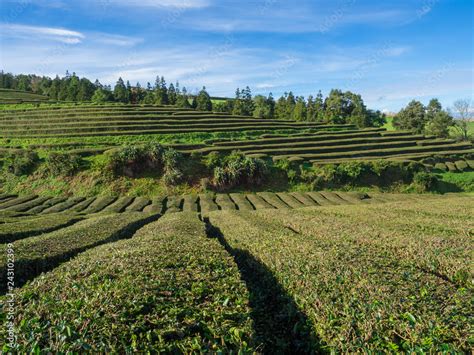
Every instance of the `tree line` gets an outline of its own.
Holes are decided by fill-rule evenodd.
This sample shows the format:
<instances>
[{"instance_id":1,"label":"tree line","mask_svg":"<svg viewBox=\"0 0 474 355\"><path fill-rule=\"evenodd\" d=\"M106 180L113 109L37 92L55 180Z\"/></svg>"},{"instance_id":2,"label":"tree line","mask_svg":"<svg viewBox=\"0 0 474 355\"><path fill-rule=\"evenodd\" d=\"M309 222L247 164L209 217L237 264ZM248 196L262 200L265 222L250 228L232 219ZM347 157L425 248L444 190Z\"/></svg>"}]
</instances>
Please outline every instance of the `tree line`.
<instances>
[{"instance_id":1,"label":"tree line","mask_svg":"<svg viewBox=\"0 0 474 355\"><path fill-rule=\"evenodd\" d=\"M49 96L53 100L62 101L85 102L91 101L96 103L115 102L145 104L173 105L184 108L192 108L204 111L212 111L259 118L276 119L285 119L301 121L317 121L340 124L351 123L361 127L380 126L385 123L385 115L380 112L367 109L360 95L347 91L333 89L325 99L320 90L316 96L311 95L306 99L302 96L296 96L291 92L286 93L276 100L271 93L267 96L260 95L252 96L251 90L248 86L241 90L237 89L234 98L213 100L204 87L196 95L189 94L186 87L180 88L179 82L167 84L163 76L157 76L154 85L147 83L146 87L142 87L139 82L134 86L120 78L116 82L115 86L103 85L97 80L93 82L86 78L80 78L74 73L66 72L65 76L61 78L57 76L53 79L44 76L4 73L3 70L0 74L0 87L28 91Z\"/></svg>"},{"instance_id":2,"label":"tree line","mask_svg":"<svg viewBox=\"0 0 474 355\"><path fill-rule=\"evenodd\" d=\"M393 124L396 129L409 130L419 133L445 138L449 137L451 129L457 131L459 138L466 140L470 139L469 124L472 120L472 116L473 108L470 100L459 100L455 101L451 109L444 109L438 99L434 98L430 100L427 106L416 100L413 100L396 115L393 120ZM454 119L455 114L457 117Z\"/></svg>"}]
</instances>

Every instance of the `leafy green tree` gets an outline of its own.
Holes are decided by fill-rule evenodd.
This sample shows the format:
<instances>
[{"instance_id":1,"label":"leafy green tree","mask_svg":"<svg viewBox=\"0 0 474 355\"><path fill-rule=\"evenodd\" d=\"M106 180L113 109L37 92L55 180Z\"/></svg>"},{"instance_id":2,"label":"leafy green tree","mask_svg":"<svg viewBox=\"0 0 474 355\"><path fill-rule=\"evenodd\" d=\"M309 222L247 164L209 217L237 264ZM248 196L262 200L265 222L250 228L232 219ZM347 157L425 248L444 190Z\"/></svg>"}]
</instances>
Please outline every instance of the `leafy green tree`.
<instances>
[{"instance_id":1,"label":"leafy green tree","mask_svg":"<svg viewBox=\"0 0 474 355\"><path fill-rule=\"evenodd\" d=\"M452 116L448 112L441 110L433 113L434 116L429 120L425 126L425 133L433 135L437 137L443 138L447 138L449 135L449 128L455 124Z\"/></svg>"},{"instance_id":2,"label":"leafy green tree","mask_svg":"<svg viewBox=\"0 0 474 355\"><path fill-rule=\"evenodd\" d=\"M78 96L80 85L80 81L76 74L74 73L70 76L67 89L67 98L66 96L67 101L76 101L78 100Z\"/></svg>"},{"instance_id":3,"label":"leafy green tree","mask_svg":"<svg viewBox=\"0 0 474 355\"><path fill-rule=\"evenodd\" d=\"M212 102L210 97L208 93L207 92L205 87L203 87L201 91L199 93L196 99L197 105L197 110L202 111L212 111Z\"/></svg>"},{"instance_id":4,"label":"leafy green tree","mask_svg":"<svg viewBox=\"0 0 474 355\"><path fill-rule=\"evenodd\" d=\"M315 103L314 105L316 113L315 116L315 120L318 121L323 121L325 120L325 116L324 99L322 94L320 90L319 91L315 99Z\"/></svg>"},{"instance_id":5,"label":"leafy green tree","mask_svg":"<svg viewBox=\"0 0 474 355\"><path fill-rule=\"evenodd\" d=\"M102 88L97 88L94 93L91 99L92 102L100 104L101 103L103 103L107 101L107 96L105 92Z\"/></svg>"},{"instance_id":6,"label":"leafy green tree","mask_svg":"<svg viewBox=\"0 0 474 355\"><path fill-rule=\"evenodd\" d=\"M85 102L90 101L92 97L95 92L95 85L87 79L85 78L81 78L80 80L78 93L77 94L77 101L81 102Z\"/></svg>"},{"instance_id":7,"label":"leafy green tree","mask_svg":"<svg viewBox=\"0 0 474 355\"><path fill-rule=\"evenodd\" d=\"M457 114L456 124L455 127L460 134L462 139L467 141L470 137L469 129L469 125L473 120L473 116L474 108L471 99L461 99L455 101L453 105L454 112Z\"/></svg>"},{"instance_id":8,"label":"leafy green tree","mask_svg":"<svg viewBox=\"0 0 474 355\"><path fill-rule=\"evenodd\" d=\"M270 102L265 96L261 95L256 95L253 100L254 102L254 106L253 117L258 118L267 118L267 119L272 117L272 108Z\"/></svg>"},{"instance_id":9,"label":"leafy green tree","mask_svg":"<svg viewBox=\"0 0 474 355\"><path fill-rule=\"evenodd\" d=\"M233 100L232 109L232 114L235 115L244 115L244 105L243 105L241 92L239 88L237 88L235 94L235 99Z\"/></svg>"},{"instance_id":10,"label":"leafy green tree","mask_svg":"<svg viewBox=\"0 0 474 355\"><path fill-rule=\"evenodd\" d=\"M180 108L190 108L191 106L189 102L189 96L188 96L186 87L183 87L182 91L181 92L177 97L176 106Z\"/></svg>"},{"instance_id":11,"label":"leafy green tree","mask_svg":"<svg viewBox=\"0 0 474 355\"><path fill-rule=\"evenodd\" d=\"M150 105L155 103L156 99L153 91L151 91L147 90L142 101L142 103L146 104L150 104Z\"/></svg>"},{"instance_id":12,"label":"leafy green tree","mask_svg":"<svg viewBox=\"0 0 474 355\"><path fill-rule=\"evenodd\" d=\"M241 92L242 114L246 116L252 116L252 115L254 108L254 104L252 98L251 89L247 86L246 88L241 91Z\"/></svg>"},{"instance_id":13,"label":"leafy green tree","mask_svg":"<svg viewBox=\"0 0 474 355\"><path fill-rule=\"evenodd\" d=\"M155 92L156 104L161 105L168 105L169 103L168 94L168 90L166 84L166 82L163 76L161 78L157 76L155 83Z\"/></svg>"},{"instance_id":14,"label":"leafy green tree","mask_svg":"<svg viewBox=\"0 0 474 355\"><path fill-rule=\"evenodd\" d=\"M285 96L281 96L277 101L275 105L275 118L280 119L288 119L287 114L287 103L286 96L287 94L285 92Z\"/></svg>"},{"instance_id":15,"label":"leafy green tree","mask_svg":"<svg viewBox=\"0 0 474 355\"><path fill-rule=\"evenodd\" d=\"M293 109L292 115L292 119L298 121L303 121L306 119L307 111L306 103L304 99L304 97L300 96L296 98L296 102Z\"/></svg>"},{"instance_id":16,"label":"leafy green tree","mask_svg":"<svg viewBox=\"0 0 474 355\"><path fill-rule=\"evenodd\" d=\"M424 105L420 101L413 100L394 117L393 124L397 129L408 130L412 130L418 133L422 133L427 122L425 114L425 109Z\"/></svg>"},{"instance_id":17,"label":"leafy green tree","mask_svg":"<svg viewBox=\"0 0 474 355\"><path fill-rule=\"evenodd\" d=\"M17 76L17 88L18 90L27 91L31 91L30 79L27 75L23 75L21 74Z\"/></svg>"},{"instance_id":18,"label":"leafy green tree","mask_svg":"<svg viewBox=\"0 0 474 355\"><path fill-rule=\"evenodd\" d=\"M48 96L52 99L54 100L58 100L58 97L61 85L61 80L58 75L57 77L56 75L55 79L53 79L51 86L48 92Z\"/></svg>"},{"instance_id":19,"label":"leafy green tree","mask_svg":"<svg viewBox=\"0 0 474 355\"><path fill-rule=\"evenodd\" d=\"M114 97L116 101L120 102L125 103L129 102L128 92L126 87L122 78L120 77L117 82L114 88Z\"/></svg>"},{"instance_id":20,"label":"leafy green tree","mask_svg":"<svg viewBox=\"0 0 474 355\"><path fill-rule=\"evenodd\" d=\"M168 100L170 105L174 105L176 104L177 96L176 90L174 85L172 84L174 83L170 83L168 90Z\"/></svg>"},{"instance_id":21,"label":"leafy green tree","mask_svg":"<svg viewBox=\"0 0 474 355\"><path fill-rule=\"evenodd\" d=\"M427 121L431 121L435 116L438 113L442 111L442 106L438 99L434 98L432 99L431 99L427 107L426 108L426 119Z\"/></svg>"}]
</instances>

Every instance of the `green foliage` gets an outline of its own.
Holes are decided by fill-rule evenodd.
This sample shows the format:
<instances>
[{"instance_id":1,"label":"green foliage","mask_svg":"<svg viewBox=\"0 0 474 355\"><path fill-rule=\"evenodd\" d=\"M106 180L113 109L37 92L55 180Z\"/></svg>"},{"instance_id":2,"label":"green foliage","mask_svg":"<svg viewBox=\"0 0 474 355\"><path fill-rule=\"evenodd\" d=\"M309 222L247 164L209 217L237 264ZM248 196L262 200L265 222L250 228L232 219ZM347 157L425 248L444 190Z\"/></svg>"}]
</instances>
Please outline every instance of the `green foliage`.
<instances>
[{"instance_id":1,"label":"green foliage","mask_svg":"<svg viewBox=\"0 0 474 355\"><path fill-rule=\"evenodd\" d=\"M455 123L451 115L442 109L440 102L436 99L432 99L426 108L421 102L414 100L412 101L393 118L393 126L398 129L407 130L411 130L417 133L424 133L436 136L437 137L445 138L449 136L449 130Z\"/></svg>"},{"instance_id":2,"label":"green foliage","mask_svg":"<svg viewBox=\"0 0 474 355\"><path fill-rule=\"evenodd\" d=\"M415 131L417 133L422 133L427 122L425 115L425 107L420 101L413 100L403 109L396 115L393 121L393 125L398 129L411 130Z\"/></svg>"},{"instance_id":3,"label":"green foliage","mask_svg":"<svg viewBox=\"0 0 474 355\"><path fill-rule=\"evenodd\" d=\"M197 104L196 109L200 111L212 111L212 102L210 97L208 93L207 92L205 87L203 87L201 91L199 93L196 99Z\"/></svg>"},{"instance_id":4,"label":"green foliage","mask_svg":"<svg viewBox=\"0 0 474 355\"><path fill-rule=\"evenodd\" d=\"M3 167L4 171L11 173L17 176L28 175L32 173L36 168L39 162L39 157L37 153L33 151L27 150L17 150L17 151L10 153L6 155L3 161Z\"/></svg>"},{"instance_id":5,"label":"green foliage","mask_svg":"<svg viewBox=\"0 0 474 355\"><path fill-rule=\"evenodd\" d=\"M116 101L125 103L129 102L129 94L122 78L119 78L114 88L114 97Z\"/></svg>"},{"instance_id":6,"label":"green foliage","mask_svg":"<svg viewBox=\"0 0 474 355\"><path fill-rule=\"evenodd\" d=\"M247 185L258 186L266 179L269 168L266 162L262 160L245 156L243 153L236 151L222 159L221 165L214 168L214 183L218 188L223 189L230 188L239 185Z\"/></svg>"},{"instance_id":7,"label":"green foliage","mask_svg":"<svg viewBox=\"0 0 474 355\"><path fill-rule=\"evenodd\" d=\"M183 178L183 173L180 168L180 162L182 158L181 154L176 151L177 150L171 149L167 149L163 152L162 157L164 165L164 169L163 180L166 185L170 186L178 184Z\"/></svg>"},{"instance_id":8,"label":"green foliage","mask_svg":"<svg viewBox=\"0 0 474 355\"><path fill-rule=\"evenodd\" d=\"M163 165L163 157L165 150L159 143L151 142L143 145L130 145L106 152L107 159L105 166L106 171L111 173L115 176L124 175L132 177L137 175L147 170L159 170Z\"/></svg>"},{"instance_id":9,"label":"green foliage","mask_svg":"<svg viewBox=\"0 0 474 355\"><path fill-rule=\"evenodd\" d=\"M63 153L51 152L46 158L45 163L45 167L48 173L54 176L61 176L59 175L69 176L74 175L80 168L82 164L82 160L81 156L74 154Z\"/></svg>"},{"instance_id":10,"label":"green foliage","mask_svg":"<svg viewBox=\"0 0 474 355\"><path fill-rule=\"evenodd\" d=\"M362 161L351 161L338 164L328 164L314 167L312 171L302 176L305 182L312 184L314 189L319 189L329 187L338 187L347 185L356 186L369 186L373 185L380 186L388 186L397 183L410 183L417 172L421 171L424 169L422 164L412 162L408 164L402 162L383 160Z\"/></svg>"},{"instance_id":11,"label":"green foliage","mask_svg":"<svg viewBox=\"0 0 474 355\"><path fill-rule=\"evenodd\" d=\"M234 260L219 243L217 239L207 237L205 225L193 213L176 213L166 215L156 222L146 226L136 233L131 240L125 240L90 249L56 269L24 287L16 296L20 305L15 321L18 337L18 348L3 351L24 353L34 351L48 353L196 353L217 353L244 354L256 352L259 344L254 344L249 296ZM91 227L105 238L105 231L129 217L124 214L103 220L102 228L96 223ZM2 327L0 336L6 339L6 327ZM123 237L131 237L134 232L129 230ZM90 233L83 233L87 239L91 239Z\"/></svg>"},{"instance_id":12,"label":"green foliage","mask_svg":"<svg viewBox=\"0 0 474 355\"><path fill-rule=\"evenodd\" d=\"M445 111L440 111L434 113L432 117L427 123L424 130L427 134L433 135L437 137L445 138L449 137L449 129L454 125L454 121L452 117Z\"/></svg>"},{"instance_id":13,"label":"green foliage","mask_svg":"<svg viewBox=\"0 0 474 355\"><path fill-rule=\"evenodd\" d=\"M413 183L418 192L424 192L431 191L435 189L438 183L438 179L435 174L434 174L427 172L420 171L415 174L413 179Z\"/></svg>"}]
</instances>

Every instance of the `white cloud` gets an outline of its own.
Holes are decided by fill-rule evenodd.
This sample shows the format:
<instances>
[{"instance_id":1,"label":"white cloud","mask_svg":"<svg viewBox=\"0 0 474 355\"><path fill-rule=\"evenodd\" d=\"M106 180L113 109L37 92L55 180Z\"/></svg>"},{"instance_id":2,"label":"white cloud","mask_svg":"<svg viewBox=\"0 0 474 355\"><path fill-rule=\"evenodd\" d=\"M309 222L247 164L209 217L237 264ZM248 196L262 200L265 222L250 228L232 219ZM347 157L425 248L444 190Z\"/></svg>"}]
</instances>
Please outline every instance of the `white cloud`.
<instances>
[{"instance_id":1,"label":"white cloud","mask_svg":"<svg viewBox=\"0 0 474 355\"><path fill-rule=\"evenodd\" d=\"M35 39L40 38L48 40L56 41L68 44L73 44L80 43L85 38L84 34L79 32L62 28L45 27L16 24L0 24L0 28L2 32L2 36L6 37L26 39Z\"/></svg>"},{"instance_id":2,"label":"white cloud","mask_svg":"<svg viewBox=\"0 0 474 355\"><path fill-rule=\"evenodd\" d=\"M204 8L209 6L210 2L207 0L101 0L105 3L114 4L122 6L133 7L165 8L189 9L198 8Z\"/></svg>"},{"instance_id":3,"label":"white cloud","mask_svg":"<svg viewBox=\"0 0 474 355\"><path fill-rule=\"evenodd\" d=\"M132 46L143 42L145 40L142 38L133 37L111 34L103 33L97 32L99 33L91 33L89 37L96 42L108 45L119 46Z\"/></svg>"}]
</instances>

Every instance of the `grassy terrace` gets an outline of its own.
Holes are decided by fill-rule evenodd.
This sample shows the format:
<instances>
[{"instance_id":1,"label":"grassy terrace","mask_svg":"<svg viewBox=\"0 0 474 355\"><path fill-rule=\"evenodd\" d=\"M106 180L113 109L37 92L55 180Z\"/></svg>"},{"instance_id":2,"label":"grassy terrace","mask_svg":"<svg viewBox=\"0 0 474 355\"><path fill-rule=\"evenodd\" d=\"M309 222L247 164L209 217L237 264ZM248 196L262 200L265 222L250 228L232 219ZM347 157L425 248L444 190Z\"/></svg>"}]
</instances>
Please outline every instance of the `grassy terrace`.
<instances>
[{"instance_id":1,"label":"grassy terrace","mask_svg":"<svg viewBox=\"0 0 474 355\"><path fill-rule=\"evenodd\" d=\"M8 239L15 249L17 279L15 324L18 336L16 349L3 348L3 352L180 352L266 353L315 352L440 352L461 353L470 351L470 320L472 316L473 278L470 253L473 247L471 211L474 207L471 195L443 196L376 194L360 201L361 195L342 193L314 193L202 195L168 199L170 208L160 218L156 206L164 205L159 197L145 206L146 213L128 212L130 206L144 206L143 201L126 198L84 202L79 210L109 203L109 214L79 215L70 212L13 218L12 211L0 210L0 230L10 237L0 240L0 248L4 255ZM2 195L0 200L12 207L17 197ZM1 326L0 336L5 339L7 327ZM34 200L30 195L19 204ZM44 221L44 231L37 227ZM7 296L0 296L2 304Z\"/></svg>"},{"instance_id":2,"label":"grassy terrace","mask_svg":"<svg viewBox=\"0 0 474 355\"><path fill-rule=\"evenodd\" d=\"M0 104L7 104L30 103L37 103L49 101L49 97L32 93L30 92L16 90L0 88Z\"/></svg>"},{"instance_id":3,"label":"grassy terrace","mask_svg":"<svg viewBox=\"0 0 474 355\"><path fill-rule=\"evenodd\" d=\"M350 125L329 125L318 123L299 122L279 120L267 120L224 114L180 110L173 107L119 106L80 106L76 108L26 110L17 110L3 111L0 115L0 127L2 137L21 137L25 138L42 137L82 137L103 135L146 134L165 134L195 132L205 132L294 129L301 130L312 128L320 130L331 128L335 129L354 128Z\"/></svg>"},{"instance_id":4,"label":"grassy terrace","mask_svg":"<svg viewBox=\"0 0 474 355\"><path fill-rule=\"evenodd\" d=\"M61 198L40 197L33 195L19 197L14 195L9 195L0 201L0 213L20 212L25 216L32 215L51 216L55 219L58 212L71 213L83 216L94 213L153 212L165 214L175 212L200 212L204 214L217 210L252 210L266 208L272 209L285 208L296 208L308 206L324 206L328 204L355 204L383 202L378 196L372 197L366 194L345 192L299 193L272 193L268 192L261 194L209 194L174 196L161 196L151 199L140 197L115 197L105 196L86 198L77 197ZM45 226L50 224L49 219L39 219L38 223L44 222ZM36 231L34 221L27 221L32 223L30 228ZM6 232L8 236L10 232Z\"/></svg>"}]
</instances>

